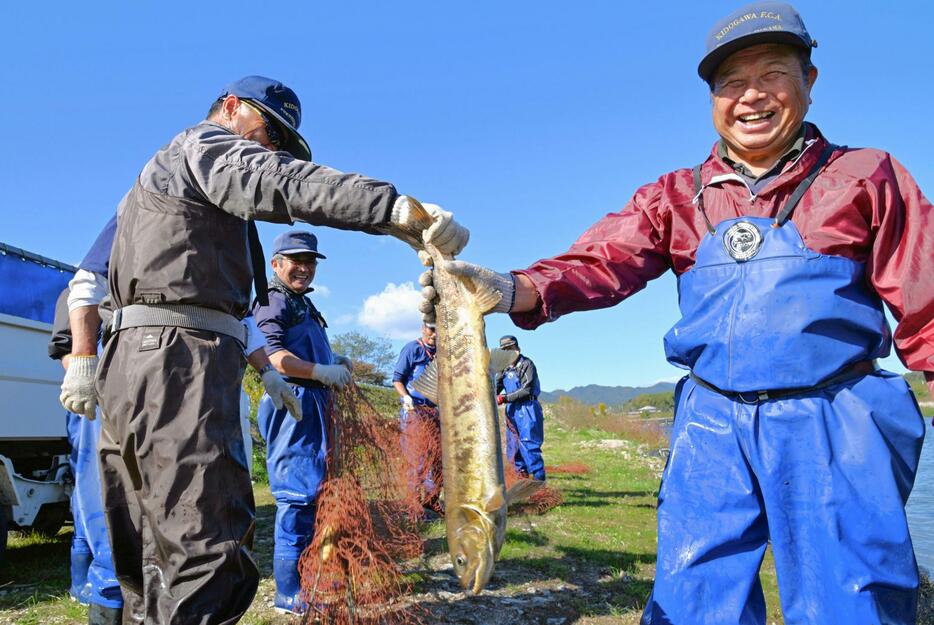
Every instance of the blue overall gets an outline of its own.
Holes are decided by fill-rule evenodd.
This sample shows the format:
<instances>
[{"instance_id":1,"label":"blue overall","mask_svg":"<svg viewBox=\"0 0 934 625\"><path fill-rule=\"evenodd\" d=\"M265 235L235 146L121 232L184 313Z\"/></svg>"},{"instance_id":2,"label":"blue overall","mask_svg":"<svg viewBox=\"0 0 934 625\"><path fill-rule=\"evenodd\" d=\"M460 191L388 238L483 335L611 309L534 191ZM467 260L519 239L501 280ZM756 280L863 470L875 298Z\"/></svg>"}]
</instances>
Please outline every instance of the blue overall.
<instances>
[{"instance_id":1,"label":"blue overall","mask_svg":"<svg viewBox=\"0 0 934 625\"><path fill-rule=\"evenodd\" d=\"M699 246L695 265L678 279L682 318L664 338L668 360L693 372L678 385L670 455L662 480L658 504L658 556L654 588L643 616L642 624L757 625L765 623L765 605L757 571L770 541L774 555L785 624L914 624L918 577L904 506L912 488L925 429L914 397L902 377L883 371L854 376L826 386L857 363L888 354L891 338L878 296L868 287L863 263L810 251L792 221L742 217L722 222ZM741 222L758 230L762 243L754 257L740 262L727 253L729 231Z\"/></svg>"},{"instance_id":2,"label":"blue overall","mask_svg":"<svg viewBox=\"0 0 934 625\"><path fill-rule=\"evenodd\" d=\"M76 482L71 496L72 513L74 521L74 537L71 549L72 586L70 593L78 602L96 604L111 608L121 608L123 604L120 587L115 574L108 532L103 511L99 465L97 461L97 443L100 433L100 423L98 419L90 420L68 412L66 416L69 440L72 447L70 459Z\"/></svg>"},{"instance_id":3,"label":"blue overall","mask_svg":"<svg viewBox=\"0 0 934 625\"><path fill-rule=\"evenodd\" d=\"M285 408L277 410L269 396L264 394L260 402L257 417L260 433L266 441L266 468L269 473L269 487L276 502L276 521L273 551L273 575L276 581L275 607L298 614L306 609L300 598L301 588L298 572L298 558L314 537L315 527L316 498L327 472L328 430L330 422L330 391L315 381L286 377L302 404L302 421L295 421ZM268 328L275 328L275 335L267 334L268 350L286 349L300 359L318 364L330 365L334 362L324 320L307 298L276 287L275 277L269 291L269 306L254 308L254 315L260 328L266 331L268 320L275 320Z\"/></svg>"},{"instance_id":4,"label":"blue overall","mask_svg":"<svg viewBox=\"0 0 934 625\"><path fill-rule=\"evenodd\" d=\"M511 459L517 471L526 474L539 480L545 480L544 462L542 457L543 431L543 414L541 406L537 398L541 391L537 376L533 383L532 396L524 400L505 403L505 413L512 427L507 427L507 457ZM509 367L503 371L503 386L506 393L513 393L521 387L521 381L515 367Z\"/></svg>"},{"instance_id":5,"label":"blue overall","mask_svg":"<svg viewBox=\"0 0 934 625\"><path fill-rule=\"evenodd\" d=\"M267 444L267 466L270 488L277 505L274 534L274 574L277 585L276 606L301 611L293 602L298 594L297 562L302 552L313 538L317 494L326 477L326 459L328 439L330 391L314 381L288 378L296 395L302 401L303 419L297 422L284 408L277 410L267 394L262 397L258 410L258 428ZM333 365L333 358L323 319L310 306L294 324L286 328L280 343L299 359L320 364ZM271 305L276 298L289 297L271 289L269 295ZM263 313L255 313L259 319Z\"/></svg>"},{"instance_id":6,"label":"blue overall","mask_svg":"<svg viewBox=\"0 0 934 625\"><path fill-rule=\"evenodd\" d=\"M412 438L410 425L415 418L424 418L427 412L423 409L409 414L403 405L400 409L400 424L401 432L400 443L403 457L407 459L410 468L408 480L410 487L420 492L424 504L436 497L438 488L435 479L435 467L424 467L424 452ZM434 415L437 420L438 416L435 404L416 390L413 386L414 381L420 377L435 356L435 351L427 347L422 340L416 340L405 345L396 364L393 379L404 383L407 391L412 398L414 406L423 406L434 410ZM419 476L424 476L419 485Z\"/></svg>"}]
</instances>

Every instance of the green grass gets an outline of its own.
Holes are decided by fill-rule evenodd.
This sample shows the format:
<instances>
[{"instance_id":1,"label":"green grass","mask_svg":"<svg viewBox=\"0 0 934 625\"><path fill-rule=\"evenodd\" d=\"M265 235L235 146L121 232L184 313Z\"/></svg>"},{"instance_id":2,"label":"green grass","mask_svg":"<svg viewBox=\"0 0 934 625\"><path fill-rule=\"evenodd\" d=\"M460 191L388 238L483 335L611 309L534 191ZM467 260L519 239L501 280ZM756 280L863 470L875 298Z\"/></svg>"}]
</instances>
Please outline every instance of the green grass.
<instances>
[{"instance_id":1,"label":"green grass","mask_svg":"<svg viewBox=\"0 0 934 625\"><path fill-rule=\"evenodd\" d=\"M619 450L585 446L604 439L618 439L622 436L595 429L564 428L558 418L546 418L545 460L549 466L584 462L592 470L586 475L552 474L548 482L563 493L565 503L542 516L511 516L498 570L511 571L508 579L501 576L499 583L519 595L529 583L546 582L586 585L593 592L563 591L562 602L579 615L581 624L637 623L641 609L650 591L654 574L656 542L655 507L662 459L641 454L635 443ZM4 565L0 569L0 625L58 624L79 625L87 621L86 609L67 599L70 528L65 528L54 538L12 534ZM254 555L261 574L260 590L243 622L252 625L284 625L291 620L273 613L269 606L274 590L271 574L272 532L275 507L267 486L258 482L254 489L257 505L257 529ZM769 623L781 623L772 561L768 558L762 576L769 608ZM433 523L425 530L429 555L443 551L443 523ZM387 393L382 393L386 412L395 411L397 405ZM421 574L412 575L417 588L427 583Z\"/></svg>"}]
</instances>

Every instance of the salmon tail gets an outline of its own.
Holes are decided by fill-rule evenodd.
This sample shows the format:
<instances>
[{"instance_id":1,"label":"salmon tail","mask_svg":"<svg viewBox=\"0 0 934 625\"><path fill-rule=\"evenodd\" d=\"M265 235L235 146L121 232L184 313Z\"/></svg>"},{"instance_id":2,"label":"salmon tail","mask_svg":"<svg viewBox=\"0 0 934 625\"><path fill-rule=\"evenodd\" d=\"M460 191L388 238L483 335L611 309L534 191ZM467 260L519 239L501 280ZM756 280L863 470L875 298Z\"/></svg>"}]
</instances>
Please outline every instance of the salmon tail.
<instances>
[{"instance_id":1,"label":"salmon tail","mask_svg":"<svg viewBox=\"0 0 934 625\"><path fill-rule=\"evenodd\" d=\"M408 210L412 219L416 224L420 230L425 230L435 223L433 218L419 201L410 196L408 197L409 205Z\"/></svg>"}]
</instances>

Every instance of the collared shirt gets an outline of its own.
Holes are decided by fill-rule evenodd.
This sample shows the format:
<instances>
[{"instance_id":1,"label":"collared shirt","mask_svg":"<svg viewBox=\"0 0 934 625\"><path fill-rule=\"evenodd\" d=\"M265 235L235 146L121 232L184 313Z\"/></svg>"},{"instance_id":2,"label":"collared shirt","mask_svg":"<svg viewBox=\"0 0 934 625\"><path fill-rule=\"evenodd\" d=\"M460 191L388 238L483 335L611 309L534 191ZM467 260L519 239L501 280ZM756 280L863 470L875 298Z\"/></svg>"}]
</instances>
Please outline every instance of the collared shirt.
<instances>
[{"instance_id":1,"label":"collared shirt","mask_svg":"<svg viewBox=\"0 0 934 625\"><path fill-rule=\"evenodd\" d=\"M805 140L805 127L803 123L795 140L779 159L769 170L758 176L751 173L745 165L729 157L726 144L722 139L718 142L717 151L719 157L744 179L751 193L755 195L782 172L786 164L798 156L804 148Z\"/></svg>"}]
</instances>

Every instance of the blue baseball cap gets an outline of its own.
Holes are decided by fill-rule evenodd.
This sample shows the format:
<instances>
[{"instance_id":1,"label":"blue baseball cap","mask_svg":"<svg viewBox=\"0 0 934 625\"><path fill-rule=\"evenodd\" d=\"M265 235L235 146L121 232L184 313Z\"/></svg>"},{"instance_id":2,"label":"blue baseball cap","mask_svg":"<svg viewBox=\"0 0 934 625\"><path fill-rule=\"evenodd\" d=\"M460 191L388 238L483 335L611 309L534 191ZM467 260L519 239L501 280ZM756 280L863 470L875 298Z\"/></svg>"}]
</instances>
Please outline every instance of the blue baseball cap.
<instances>
[{"instance_id":1,"label":"blue baseball cap","mask_svg":"<svg viewBox=\"0 0 934 625\"><path fill-rule=\"evenodd\" d=\"M499 343L500 348L507 348L511 347L518 346L518 343L516 337L512 335L505 335L500 338Z\"/></svg>"},{"instance_id":2,"label":"blue baseball cap","mask_svg":"<svg viewBox=\"0 0 934 625\"><path fill-rule=\"evenodd\" d=\"M221 94L221 98L231 95L247 100L258 106L278 123L284 132L287 142L282 148L297 158L311 161L311 151L307 143L298 132L301 120L301 104L295 92L280 82L269 78L254 75L245 77L228 85Z\"/></svg>"},{"instance_id":3,"label":"blue baseball cap","mask_svg":"<svg viewBox=\"0 0 934 625\"><path fill-rule=\"evenodd\" d=\"M315 235L309 232L296 230L292 230L278 235L274 241L273 250L273 255L279 254L283 255L302 254L313 254L319 258L325 259L327 257L317 251L317 239Z\"/></svg>"},{"instance_id":4,"label":"blue baseball cap","mask_svg":"<svg viewBox=\"0 0 934 625\"><path fill-rule=\"evenodd\" d=\"M744 48L764 43L779 43L795 47L809 52L818 43L810 36L799 13L789 4L777 2L761 2L748 5L734 12L717 22L709 32L706 41L706 52L698 67L698 75L710 84L717 68L728 56Z\"/></svg>"}]
</instances>

